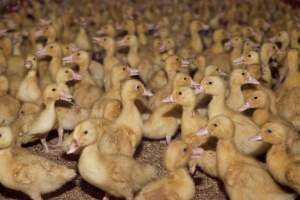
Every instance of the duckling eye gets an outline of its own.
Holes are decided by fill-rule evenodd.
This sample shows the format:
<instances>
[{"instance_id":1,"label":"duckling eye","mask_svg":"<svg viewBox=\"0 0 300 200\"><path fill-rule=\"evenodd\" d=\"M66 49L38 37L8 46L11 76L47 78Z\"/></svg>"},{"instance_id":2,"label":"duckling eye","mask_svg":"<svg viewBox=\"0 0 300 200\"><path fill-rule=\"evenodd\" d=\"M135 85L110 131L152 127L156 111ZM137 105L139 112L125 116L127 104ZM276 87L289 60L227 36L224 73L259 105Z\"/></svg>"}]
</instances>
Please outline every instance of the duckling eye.
<instances>
[{"instance_id":1,"label":"duckling eye","mask_svg":"<svg viewBox=\"0 0 300 200\"><path fill-rule=\"evenodd\" d=\"M135 87L138 89L140 89L140 86L138 85Z\"/></svg>"},{"instance_id":2,"label":"duckling eye","mask_svg":"<svg viewBox=\"0 0 300 200\"><path fill-rule=\"evenodd\" d=\"M245 72L242 72L241 75L244 76L245 76Z\"/></svg>"},{"instance_id":3,"label":"duckling eye","mask_svg":"<svg viewBox=\"0 0 300 200\"><path fill-rule=\"evenodd\" d=\"M185 82L187 79L185 76L184 78Z\"/></svg>"},{"instance_id":4,"label":"duckling eye","mask_svg":"<svg viewBox=\"0 0 300 200\"><path fill-rule=\"evenodd\" d=\"M23 109L21 112L20 110L20 114L24 114L24 113Z\"/></svg>"},{"instance_id":5,"label":"duckling eye","mask_svg":"<svg viewBox=\"0 0 300 200\"><path fill-rule=\"evenodd\" d=\"M175 58L177 59L175 60L179 62L179 58Z\"/></svg>"},{"instance_id":6,"label":"duckling eye","mask_svg":"<svg viewBox=\"0 0 300 200\"><path fill-rule=\"evenodd\" d=\"M124 71L127 69L124 67L121 69Z\"/></svg>"},{"instance_id":7,"label":"duckling eye","mask_svg":"<svg viewBox=\"0 0 300 200\"><path fill-rule=\"evenodd\" d=\"M53 49L53 46L50 46L51 49Z\"/></svg>"},{"instance_id":8,"label":"duckling eye","mask_svg":"<svg viewBox=\"0 0 300 200\"><path fill-rule=\"evenodd\" d=\"M248 58L251 58L251 54L248 54Z\"/></svg>"},{"instance_id":9,"label":"duckling eye","mask_svg":"<svg viewBox=\"0 0 300 200\"><path fill-rule=\"evenodd\" d=\"M80 56L80 53L77 53L77 56Z\"/></svg>"},{"instance_id":10,"label":"duckling eye","mask_svg":"<svg viewBox=\"0 0 300 200\"><path fill-rule=\"evenodd\" d=\"M2 138L2 133L0 133L0 138Z\"/></svg>"},{"instance_id":11,"label":"duckling eye","mask_svg":"<svg viewBox=\"0 0 300 200\"><path fill-rule=\"evenodd\" d=\"M103 40L105 43L106 39L106 38L104 38Z\"/></svg>"},{"instance_id":12,"label":"duckling eye","mask_svg":"<svg viewBox=\"0 0 300 200\"><path fill-rule=\"evenodd\" d=\"M87 129L86 131L85 129L84 134L87 135L88 133Z\"/></svg>"},{"instance_id":13,"label":"duckling eye","mask_svg":"<svg viewBox=\"0 0 300 200\"><path fill-rule=\"evenodd\" d=\"M52 88L52 91L55 92L56 90L56 88Z\"/></svg>"},{"instance_id":14,"label":"duckling eye","mask_svg":"<svg viewBox=\"0 0 300 200\"><path fill-rule=\"evenodd\" d=\"M255 100L259 98L257 97L256 95L254 98Z\"/></svg>"},{"instance_id":15,"label":"duckling eye","mask_svg":"<svg viewBox=\"0 0 300 200\"><path fill-rule=\"evenodd\" d=\"M273 130L269 129L268 128L267 133L271 134L273 132L271 131Z\"/></svg>"},{"instance_id":16,"label":"duckling eye","mask_svg":"<svg viewBox=\"0 0 300 200\"><path fill-rule=\"evenodd\" d=\"M215 122L213 125L214 127L218 127L218 126Z\"/></svg>"},{"instance_id":17,"label":"duckling eye","mask_svg":"<svg viewBox=\"0 0 300 200\"><path fill-rule=\"evenodd\" d=\"M209 81L208 84L211 85L214 83L211 81Z\"/></svg>"},{"instance_id":18,"label":"duckling eye","mask_svg":"<svg viewBox=\"0 0 300 200\"><path fill-rule=\"evenodd\" d=\"M188 148L186 146L183 150L183 152L187 152L188 150Z\"/></svg>"},{"instance_id":19,"label":"duckling eye","mask_svg":"<svg viewBox=\"0 0 300 200\"><path fill-rule=\"evenodd\" d=\"M178 93L178 95L182 95L183 94L180 90Z\"/></svg>"},{"instance_id":20,"label":"duckling eye","mask_svg":"<svg viewBox=\"0 0 300 200\"><path fill-rule=\"evenodd\" d=\"M34 62L36 59L37 58L33 58Z\"/></svg>"}]
</instances>

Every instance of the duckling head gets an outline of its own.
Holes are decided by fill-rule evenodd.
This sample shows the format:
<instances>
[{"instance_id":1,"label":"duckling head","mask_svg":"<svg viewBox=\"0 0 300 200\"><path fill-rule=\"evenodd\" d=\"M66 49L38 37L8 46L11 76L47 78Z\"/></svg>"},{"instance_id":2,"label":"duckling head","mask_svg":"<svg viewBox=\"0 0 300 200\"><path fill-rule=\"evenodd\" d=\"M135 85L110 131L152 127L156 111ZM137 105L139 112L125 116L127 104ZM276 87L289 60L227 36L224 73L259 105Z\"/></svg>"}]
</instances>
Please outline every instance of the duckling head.
<instances>
[{"instance_id":1,"label":"duckling head","mask_svg":"<svg viewBox=\"0 0 300 200\"><path fill-rule=\"evenodd\" d=\"M171 74L176 72L181 66L181 60L178 56L174 55L170 55L172 56L167 57L165 61L165 69L168 74Z\"/></svg>"},{"instance_id":2,"label":"duckling head","mask_svg":"<svg viewBox=\"0 0 300 200\"><path fill-rule=\"evenodd\" d=\"M96 34L102 36L100 35L105 35L114 36L116 33L116 31L114 27L111 23L107 23L109 24L104 25L100 30L96 32Z\"/></svg>"},{"instance_id":3,"label":"duckling head","mask_svg":"<svg viewBox=\"0 0 300 200\"><path fill-rule=\"evenodd\" d=\"M70 68L60 68L58 72L57 71L56 80L57 83L61 83L61 82L65 83L69 81L76 80L81 80L81 76L77 73L75 72Z\"/></svg>"},{"instance_id":4,"label":"duckling head","mask_svg":"<svg viewBox=\"0 0 300 200\"><path fill-rule=\"evenodd\" d=\"M173 86L174 88L181 87L185 87L183 86L189 87L187 86L193 87L195 87L201 84L195 82L188 74L181 72L178 73L177 72L173 80Z\"/></svg>"},{"instance_id":5,"label":"duckling head","mask_svg":"<svg viewBox=\"0 0 300 200\"><path fill-rule=\"evenodd\" d=\"M134 100L138 97L141 96L152 96L153 94L148 90L145 87L141 81L133 79L131 79L126 81L125 81L122 87L121 91L121 95L122 99L125 99L133 101Z\"/></svg>"},{"instance_id":6,"label":"duckling head","mask_svg":"<svg viewBox=\"0 0 300 200\"><path fill-rule=\"evenodd\" d=\"M172 171L179 168L186 166L192 156L200 156L200 154L204 151L200 149L195 149L193 150L192 146L180 140L175 140L177 141L174 141L169 144L164 156L164 164L167 169L167 170Z\"/></svg>"},{"instance_id":7,"label":"duckling head","mask_svg":"<svg viewBox=\"0 0 300 200\"><path fill-rule=\"evenodd\" d=\"M243 69L237 69L233 70L230 76L230 81L231 85L236 85L253 84L259 84L259 83L255 78L251 77L251 76L247 70Z\"/></svg>"},{"instance_id":8,"label":"duckling head","mask_svg":"<svg viewBox=\"0 0 300 200\"><path fill-rule=\"evenodd\" d=\"M57 34L56 30L52 24L51 22L50 24L44 27L39 30L38 29L35 33L35 37L38 38L42 37L51 38L49 37L53 38L56 38Z\"/></svg>"},{"instance_id":9,"label":"duckling head","mask_svg":"<svg viewBox=\"0 0 300 200\"><path fill-rule=\"evenodd\" d=\"M126 35L125 37L117 42L118 46L123 47L137 47L139 43L138 42L138 38L134 35Z\"/></svg>"},{"instance_id":10,"label":"duckling head","mask_svg":"<svg viewBox=\"0 0 300 200\"><path fill-rule=\"evenodd\" d=\"M261 129L259 136L256 137L255 140L261 140L261 139L268 143L273 144L273 145L280 144L287 141L288 137L287 132L288 134L289 129L287 126L279 122L271 122L264 124Z\"/></svg>"},{"instance_id":11,"label":"duckling head","mask_svg":"<svg viewBox=\"0 0 300 200\"><path fill-rule=\"evenodd\" d=\"M116 81L120 82L125 80L129 78L131 76L135 76L139 75L139 71L136 69L130 68L129 66L122 64L123 65L118 65L114 67L113 66L112 73L112 81Z\"/></svg>"},{"instance_id":12,"label":"duckling head","mask_svg":"<svg viewBox=\"0 0 300 200\"><path fill-rule=\"evenodd\" d=\"M256 90L247 98L246 103L238 110L242 112L250 108L260 109L264 109L265 108L269 105L270 99L269 101L269 97L266 92L265 92L261 90Z\"/></svg>"},{"instance_id":13,"label":"duckling head","mask_svg":"<svg viewBox=\"0 0 300 200\"><path fill-rule=\"evenodd\" d=\"M24 103L21 107L19 111L19 116L22 116L31 114L36 113L40 111L40 107L37 105L33 103Z\"/></svg>"},{"instance_id":14,"label":"duckling head","mask_svg":"<svg viewBox=\"0 0 300 200\"><path fill-rule=\"evenodd\" d=\"M51 43L49 44L45 47L37 51L37 56L40 57L48 56L55 57L62 57L62 53L63 53L61 45L58 43Z\"/></svg>"},{"instance_id":15,"label":"duckling head","mask_svg":"<svg viewBox=\"0 0 300 200\"><path fill-rule=\"evenodd\" d=\"M14 137L12 131L9 127L0 127L0 149L4 149L8 148L12 145L14 141Z\"/></svg>"},{"instance_id":16,"label":"duckling head","mask_svg":"<svg viewBox=\"0 0 300 200\"><path fill-rule=\"evenodd\" d=\"M92 122L94 121L88 120L87 121L81 122L81 123L77 125L72 134L72 141L68 148L67 154L71 154L75 152L84 147L94 143L97 141L99 135L98 130L95 123Z\"/></svg>"},{"instance_id":17,"label":"duckling head","mask_svg":"<svg viewBox=\"0 0 300 200\"><path fill-rule=\"evenodd\" d=\"M205 76L224 76L224 77L228 76L228 74L222 71L218 66L214 65L210 65L206 66L206 67L204 71Z\"/></svg>"},{"instance_id":18,"label":"duckling head","mask_svg":"<svg viewBox=\"0 0 300 200\"><path fill-rule=\"evenodd\" d=\"M114 39L108 36L103 36L105 37L94 37L93 40L94 42L105 49L113 48L115 47L115 43Z\"/></svg>"},{"instance_id":19,"label":"duckling head","mask_svg":"<svg viewBox=\"0 0 300 200\"><path fill-rule=\"evenodd\" d=\"M226 31L223 29L217 29L213 34L213 41L216 42L222 42L227 38Z\"/></svg>"},{"instance_id":20,"label":"duckling head","mask_svg":"<svg viewBox=\"0 0 300 200\"><path fill-rule=\"evenodd\" d=\"M65 64L69 63L73 63L78 65L82 67L83 66L88 66L90 61L90 57L88 53L88 52L81 50L79 51L74 52L69 56L67 56L63 58L63 63Z\"/></svg>"},{"instance_id":21,"label":"duckling head","mask_svg":"<svg viewBox=\"0 0 300 200\"><path fill-rule=\"evenodd\" d=\"M201 128L196 134L200 136L206 136L210 135L219 139L229 139L233 137L234 131L234 125L231 119L223 115L219 115L209 120L209 121L206 128Z\"/></svg>"},{"instance_id":22,"label":"duckling head","mask_svg":"<svg viewBox=\"0 0 300 200\"><path fill-rule=\"evenodd\" d=\"M33 55L28 55L30 56L27 56L24 66L28 69L35 69L33 70L37 69L37 57Z\"/></svg>"},{"instance_id":23,"label":"duckling head","mask_svg":"<svg viewBox=\"0 0 300 200\"><path fill-rule=\"evenodd\" d=\"M196 105L195 104L196 100L194 92L191 88L187 87L182 87L175 89L172 93L171 97L174 101L175 102L184 107L188 107Z\"/></svg>"},{"instance_id":24,"label":"duckling head","mask_svg":"<svg viewBox=\"0 0 300 200\"><path fill-rule=\"evenodd\" d=\"M72 97L70 94L68 87L64 84L50 84L44 89L43 96L43 102L47 105L50 103L60 100L67 101L67 102L71 102L72 101Z\"/></svg>"},{"instance_id":25,"label":"duckling head","mask_svg":"<svg viewBox=\"0 0 300 200\"><path fill-rule=\"evenodd\" d=\"M201 85L205 93L213 96L217 96L225 93L225 83L223 79L221 77L217 76L208 76L202 79L204 80L201 81Z\"/></svg>"}]
</instances>

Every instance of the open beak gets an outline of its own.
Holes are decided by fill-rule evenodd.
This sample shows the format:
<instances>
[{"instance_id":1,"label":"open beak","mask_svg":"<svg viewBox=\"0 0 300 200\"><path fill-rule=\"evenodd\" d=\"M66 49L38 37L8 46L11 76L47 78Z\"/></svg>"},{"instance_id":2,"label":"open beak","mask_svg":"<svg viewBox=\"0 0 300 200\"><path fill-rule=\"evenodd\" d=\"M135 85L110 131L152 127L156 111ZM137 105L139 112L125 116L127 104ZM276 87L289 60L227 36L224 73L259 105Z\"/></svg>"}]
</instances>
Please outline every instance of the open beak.
<instances>
[{"instance_id":1,"label":"open beak","mask_svg":"<svg viewBox=\"0 0 300 200\"><path fill-rule=\"evenodd\" d=\"M153 94L150 90L146 89L144 89L143 96L148 96L149 97L153 96Z\"/></svg>"},{"instance_id":2,"label":"open beak","mask_svg":"<svg viewBox=\"0 0 300 200\"><path fill-rule=\"evenodd\" d=\"M254 136L249 138L249 141L262 141L263 139L261 135L256 135Z\"/></svg>"},{"instance_id":3,"label":"open beak","mask_svg":"<svg viewBox=\"0 0 300 200\"><path fill-rule=\"evenodd\" d=\"M72 102L73 96L67 92L66 91L62 91L60 95L59 99L67 102Z\"/></svg>"},{"instance_id":4,"label":"open beak","mask_svg":"<svg viewBox=\"0 0 300 200\"><path fill-rule=\"evenodd\" d=\"M73 139L72 142L69 147L67 152L65 153L69 154L72 154L76 152L80 147L80 143L76 140Z\"/></svg>"},{"instance_id":5,"label":"open beak","mask_svg":"<svg viewBox=\"0 0 300 200\"><path fill-rule=\"evenodd\" d=\"M131 76L138 76L139 74L139 70L137 69L135 69L128 67L130 77Z\"/></svg>"},{"instance_id":6,"label":"open beak","mask_svg":"<svg viewBox=\"0 0 300 200\"><path fill-rule=\"evenodd\" d=\"M39 57L43 57L48 55L48 52L46 48L41 48L43 49L39 49L37 52L37 56Z\"/></svg>"},{"instance_id":7,"label":"open beak","mask_svg":"<svg viewBox=\"0 0 300 200\"><path fill-rule=\"evenodd\" d=\"M207 127L199 129L196 133L197 136L201 137L205 136L209 136L209 132Z\"/></svg>"},{"instance_id":8,"label":"open beak","mask_svg":"<svg viewBox=\"0 0 300 200\"><path fill-rule=\"evenodd\" d=\"M175 101L173 97L171 96L169 96L167 97L161 101L164 103L174 103Z\"/></svg>"},{"instance_id":9,"label":"open beak","mask_svg":"<svg viewBox=\"0 0 300 200\"><path fill-rule=\"evenodd\" d=\"M259 81L252 77L250 77L246 80L245 84L251 84L258 85L261 83Z\"/></svg>"},{"instance_id":10,"label":"open beak","mask_svg":"<svg viewBox=\"0 0 300 200\"><path fill-rule=\"evenodd\" d=\"M204 153L204 149L200 148L194 148L192 151L192 159L196 159L200 158L203 153Z\"/></svg>"},{"instance_id":11,"label":"open beak","mask_svg":"<svg viewBox=\"0 0 300 200\"><path fill-rule=\"evenodd\" d=\"M233 60L233 64L238 65L240 65L244 63L244 57L242 56Z\"/></svg>"},{"instance_id":12,"label":"open beak","mask_svg":"<svg viewBox=\"0 0 300 200\"><path fill-rule=\"evenodd\" d=\"M30 69L32 66L32 62L30 60L26 60L24 66L27 68L25 69Z\"/></svg>"},{"instance_id":13,"label":"open beak","mask_svg":"<svg viewBox=\"0 0 300 200\"><path fill-rule=\"evenodd\" d=\"M63 60L63 64L73 63L74 61L73 57L71 54L70 56L64 57Z\"/></svg>"},{"instance_id":14,"label":"open beak","mask_svg":"<svg viewBox=\"0 0 300 200\"><path fill-rule=\"evenodd\" d=\"M249 102L246 102L243 106L239 108L239 111L242 112L250 108L251 108L251 106Z\"/></svg>"},{"instance_id":15,"label":"open beak","mask_svg":"<svg viewBox=\"0 0 300 200\"><path fill-rule=\"evenodd\" d=\"M73 80L81 80L81 75L75 72L72 73Z\"/></svg>"}]
</instances>

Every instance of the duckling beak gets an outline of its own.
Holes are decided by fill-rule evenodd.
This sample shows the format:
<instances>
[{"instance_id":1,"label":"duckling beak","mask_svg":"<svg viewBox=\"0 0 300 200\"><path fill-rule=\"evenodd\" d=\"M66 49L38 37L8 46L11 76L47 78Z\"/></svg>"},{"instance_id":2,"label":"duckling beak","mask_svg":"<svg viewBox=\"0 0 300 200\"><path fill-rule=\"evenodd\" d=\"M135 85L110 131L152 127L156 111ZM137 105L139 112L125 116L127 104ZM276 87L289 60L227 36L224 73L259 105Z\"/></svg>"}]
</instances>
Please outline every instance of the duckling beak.
<instances>
[{"instance_id":1,"label":"duckling beak","mask_svg":"<svg viewBox=\"0 0 300 200\"><path fill-rule=\"evenodd\" d=\"M197 136L201 137L205 136L209 136L209 132L207 127L199 129L196 133Z\"/></svg>"},{"instance_id":2,"label":"duckling beak","mask_svg":"<svg viewBox=\"0 0 300 200\"><path fill-rule=\"evenodd\" d=\"M229 41L224 44L225 48L225 49L229 50L232 46L232 43L230 39Z\"/></svg>"},{"instance_id":3,"label":"duckling beak","mask_svg":"<svg viewBox=\"0 0 300 200\"><path fill-rule=\"evenodd\" d=\"M75 72L72 73L73 80L81 80L81 75Z\"/></svg>"},{"instance_id":4,"label":"duckling beak","mask_svg":"<svg viewBox=\"0 0 300 200\"><path fill-rule=\"evenodd\" d=\"M160 53L162 53L166 51L166 47L163 43L162 45L160 45L159 49Z\"/></svg>"},{"instance_id":5,"label":"duckling beak","mask_svg":"<svg viewBox=\"0 0 300 200\"><path fill-rule=\"evenodd\" d=\"M150 90L146 89L144 89L143 96L149 96L149 97L153 96L153 94Z\"/></svg>"},{"instance_id":6,"label":"duckling beak","mask_svg":"<svg viewBox=\"0 0 300 200\"><path fill-rule=\"evenodd\" d=\"M273 43L276 41L276 36L272 37L268 40Z\"/></svg>"},{"instance_id":7,"label":"duckling beak","mask_svg":"<svg viewBox=\"0 0 300 200\"><path fill-rule=\"evenodd\" d=\"M235 65L240 65L244 63L244 58L242 55L241 57L234 59L233 62Z\"/></svg>"},{"instance_id":8,"label":"duckling beak","mask_svg":"<svg viewBox=\"0 0 300 200\"><path fill-rule=\"evenodd\" d=\"M196 87L202 86L200 84L193 80L191 80L190 86L193 88L198 88Z\"/></svg>"},{"instance_id":9,"label":"duckling beak","mask_svg":"<svg viewBox=\"0 0 300 200\"><path fill-rule=\"evenodd\" d=\"M92 39L94 43L99 43L101 41L101 37L93 37Z\"/></svg>"},{"instance_id":10,"label":"duckling beak","mask_svg":"<svg viewBox=\"0 0 300 200\"><path fill-rule=\"evenodd\" d=\"M27 68L25 69L30 69L32 66L32 62L30 60L26 60L24 66Z\"/></svg>"},{"instance_id":11,"label":"duckling beak","mask_svg":"<svg viewBox=\"0 0 300 200\"><path fill-rule=\"evenodd\" d=\"M181 59L181 67L182 67L186 68L190 66L191 62L187 60L183 59L182 61Z\"/></svg>"},{"instance_id":12,"label":"duckling beak","mask_svg":"<svg viewBox=\"0 0 300 200\"><path fill-rule=\"evenodd\" d=\"M96 35L103 35L104 33L103 29L99 29L101 30L96 31Z\"/></svg>"},{"instance_id":13,"label":"duckling beak","mask_svg":"<svg viewBox=\"0 0 300 200\"><path fill-rule=\"evenodd\" d=\"M67 150L66 154L71 154L75 152L79 149L80 145L80 143L76 140L73 139L72 142L69 147L68 152Z\"/></svg>"},{"instance_id":14,"label":"duckling beak","mask_svg":"<svg viewBox=\"0 0 300 200\"><path fill-rule=\"evenodd\" d=\"M37 52L37 56L39 57L43 57L48 55L48 52L46 48L41 48L43 49L39 49Z\"/></svg>"},{"instance_id":15,"label":"duckling beak","mask_svg":"<svg viewBox=\"0 0 300 200\"><path fill-rule=\"evenodd\" d=\"M80 50L80 49L73 44L70 45L70 49L72 52L76 52Z\"/></svg>"},{"instance_id":16,"label":"duckling beak","mask_svg":"<svg viewBox=\"0 0 300 200\"><path fill-rule=\"evenodd\" d=\"M192 150L192 159L196 159L202 157L200 156L204 153L204 149L200 148L196 148Z\"/></svg>"},{"instance_id":17,"label":"duckling beak","mask_svg":"<svg viewBox=\"0 0 300 200\"><path fill-rule=\"evenodd\" d=\"M61 60L63 60L63 64L73 63L74 61L73 56L71 55L66 57L65 57Z\"/></svg>"},{"instance_id":18,"label":"duckling beak","mask_svg":"<svg viewBox=\"0 0 300 200\"><path fill-rule=\"evenodd\" d=\"M262 141L263 139L261 135L256 135L254 136L249 138L249 141Z\"/></svg>"},{"instance_id":19,"label":"duckling beak","mask_svg":"<svg viewBox=\"0 0 300 200\"><path fill-rule=\"evenodd\" d=\"M204 90L204 89L202 85L200 84L198 84L195 88L194 90L195 94L199 94L205 91Z\"/></svg>"},{"instance_id":20,"label":"duckling beak","mask_svg":"<svg viewBox=\"0 0 300 200\"><path fill-rule=\"evenodd\" d=\"M157 30L158 28L159 27L155 24L146 24L148 30Z\"/></svg>"},{"instance_id":21,"label":"duckling beak","mask_svg":"<svg viewBox=\"0 0 300 200\"><path fill-rule=\"evenodd\" d=\"M169 96L167 97L161 101L164 103L174 103L175 101L173 97L171 96Z\"/></svg>"},{"instance_id":22,"label":"duckling beak","mask_svg":"<svg viewBox=\"0 0 300 200\"><path fill-rule=\"evenodd\" d=\"M224 77L228 77L228 74L227 73L220 70L219 73L219 75Z\"/></svg>"},{"instance_id":23,"label":"duckling beak","mask_svg":"<svg viewBox=\"0 0 300 200\"><path fill-rule=\"evenodd\" d=\"M203 31L204 30L206 31L210 29L210 26L206 24L203 23L201 27Z\"/></svg>"},{"instance_id":24,"label":"duckling beak","mask_svg":"<svg viewBox=\"0 0 300 200\"><path fill-rule=\"evenodd\" d=\"M261 83L259 81L252 77L250 77L246 80L245 84L251 84L258 85Z\"/></svg>"},{"instance_id":25,"label":"duckling beak","mask_svg":"<svg viewBox=\"0 0 300 200\"><path fill-rule=\"evenodd\" d=\"M41 25L45 25L43 26L50 24L50 21L45 19L40 19L40 21L39 21Z\"/></svg>"},{"instance_id":26,"label":"duckling beak","mask_svg":"<svg viewBox=\"0 0 300 200\"><path fill-rule=\"evenodd\" d=\"M130 77L131 76L138 76L139 74L139 70L137 69L135 69L128 67Z\"/></svg>"},{"instance_id":27,"label":"duckling beak","mask_svg":"<svg viewBox=\"0 0 300 200\"><path fill-rule=\"evenodd\" d=\"M121 30L123 29L123 25L120 23L115 23L115 26L116 30L120 31Z\"/></svg>"},{"instance_id":28,"label":"duckling beak","mask_svg":"<svg viewBox=\"0 0 300 200\"><path fill-rule=\"evenodd\" d=\"M8 30L7 29L3 29L1 30L0 31L0 37L2 37L6 35Z\"/></svg>"},{"instance_id":29,"label":"duckling beak","mask_svg":"<svg viewBox=\"0 0 300 200\"><path fill-rule=\"evenodd\" d=\"M117 46L123 47L127 45L125 39L120 39L122 40L117 41Z\"/></svg>"},{"instance_id":30,"label":"duckling beak","mask_svg":"<svg viewBox=\"0 0 300 200\"><path fill-rule=\"evenodd\" d=\"M35 37L38 38L42 36L43 34L43 30L42 29L35 32Z\"/></svg>"},{"instance_id":31,"label":"duckling beak","mask_svg":"<svg viewBox=\"0 0 300 200\"><path fill-rule=\"evenodd\" d=\"M239 112L242 112L250 108L251 108L251 106L249 102L246 102L241 108L240 106Z\"/></svg>"},{"instance_id":32,"label":"duckling beak","mask_svg":"<svg viewBox=\"0 0 300 200\"><path fill-rule=\"evenodd\" d=\"M61 100L69 102L72 102L73 96L67 92L66 91L62 91L59 98Z\"/></svg>"}]
</instances>

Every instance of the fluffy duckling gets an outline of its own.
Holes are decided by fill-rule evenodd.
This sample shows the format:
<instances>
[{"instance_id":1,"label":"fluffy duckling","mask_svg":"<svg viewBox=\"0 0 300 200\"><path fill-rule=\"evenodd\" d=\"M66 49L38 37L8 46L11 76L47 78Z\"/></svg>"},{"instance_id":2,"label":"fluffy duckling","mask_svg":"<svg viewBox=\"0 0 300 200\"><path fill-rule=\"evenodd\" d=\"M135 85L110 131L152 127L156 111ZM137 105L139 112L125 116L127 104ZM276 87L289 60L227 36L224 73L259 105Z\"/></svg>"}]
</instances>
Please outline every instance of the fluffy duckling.
<instances>
[{"instance_id":1,"label":"fluffy duckling","mask_svg":"<svg viewBox=\"0 0 300 200\"><path fill-rule=\"evenodd\" d=\"M16 134L19 134L17 138L17 144L23 144L35 141L40 139L47 153L49 151L45 137L47 136L48 132L52 130L54 126L56 121L55 104L56 101L61 99L62 100L70 102L71 100L71 95L68 94L68 89L63 85L50 84L46 87L43 93L43 103L45 104L45 108L40 112L36 113L35 117L21 128L21 132Z\"/></svg>"},{"instance_id":2,"label":"fluffy duckling","mask_svg":"<svg viewBox=\"0 0 300 200\"><path fill-rule=\"evenodd\" d=\"M27 103L39 103L39 99L40 101L42 93L39 85L39 81L37 75L37 57L32 55L31 55L29 56L28 56L25 62L25 67L29 70L26 76L19 86L16 97L21 101Z\"/></svg>"},{"instance_id":3,"label":"fluffy duckling","mask_svg":"<svg viewBox=\"0 0 300 200\"><path fill-rule=\"evenodd\" d=\"M260 134L251 140L261 140L261 139L273 145L267 154L267 160L266 158L268 168L275 180L284 185L286 185L297 191L298 195L300 192L300 186L299 153L299 146L300 142L298 133L292 128L288 126L283 123L274 121L276 122L265 123L261 129Z\"/></svg>"},{"instance_id":4,"label":"fluffy duckling","mask_svg":"<svg viewBox=\"0 0 300 200\"><path fill-rule=\"evenodd\" d=\"M236 134L234 122L227 117L222 115L211 118L206 129L201 131L204 135L209 134L218 138L217 149L216 151L217 155L217 171L225 186L225 188L231 200L249 199L253 200L260 199L267 199L271 200L276 199L280 200L289 199L295 199L295 196L284 192L273 180L272 178L257 160L240 152L236 147L233 141L234 134ZM253 174L250 179L249 174Z\"/></svg>"},{"instance_id":5,"label":"fluffy duckling","mask_svg":"<svg viewBox=\"0 0 300 200\"><path fill-rule=\"evenodd\" d=\"M244 96L242 90L242 85L247 84L259 84L259 82L251 76L249 72L243 69L236 69L231 72L229 84L230 90L230 92L226 100L226 103L229 108L235 111L239 111L240 107L244 105L245 101Z\"/></svg>"},{"instance_id":6,"label":"fluffy duckling","mask_svg":"<svg viewBox=\"0 0 300 200\"><path fill-rule=\"evenodd\" d=\"M142 188L150 181L156 177L156 169L149 165L141 163L128 156L116 154L112 155L103 153L99 151L97 141L100 134L94 129L89 126L84 126L78 125L72 134L72 141L69 147L68 154L73 153L79 149L84 148L81 153L78 165L79 172L83 179L93 185L116 197L122 197L127 199L125 200L133 200L133 194ZM102 198L107 200L107 197Z\"/></svg>"},{"instance_id":7,"label":"fluffy duckling","mask_svg":"<svg viewBox=\"0 0 300 200\"><path fill-rule=\"evenodd\" d=\"M5 76L0 76L0 123L2 126L6 126L13 122L17 117L20 107L21 107L20 102L8 94L9 85L8 80Z\"/></svg>"},{"instance_id":8,"label":"fluffy duckling","mask_svg":"<svg viewBox=\"0 0 300 200\"><path fill-rule=\"evenodd\" d=\"M238 110L242 112L253 107L255 110L252 116L252 120L259 126L261 126L272 119L279 118L276 106L270 99L269 95L264 91L262 90L257 90L250 94L251 95L247 97L245 104Z\"/></svg>"},{"instance_id":9,"label":"fluffy duckling","mask_svg":"<svg viewBox=\"0 0 300 200\"><path fill-rule=\"evenodd\" d=\"M232 119L236 127L236 131L234 136L234 140L238 150L246 154L251 155L257 155L263 153L267 150L268 146L266 143L259 143L261 144L256 143L254 144L249 142L248 138L257 134L259 130L258 126L251 120L247 117L243 115L228 108L225 103L226 86L222 78L215 76L209 76L202 79L201 86L203 87L204 93L208 94L212 96L212 100L210 102L208 106L208 114L209 120L216 116L221 114L226 116Z\"/></svg>"},{"instance_id":10,"label":"fluffy duckling","mask_svg":"<svg viewBox=\"0 0 300 200\"><path fill-rule=\"evenodd\" d=\"M190 200L193 198L195 191L195 185L186 168L185 168L188 162L193 156L196 157L200 155L202 151L198 149L194 149L186 143L182 141L178 140L172 142L168 147L165 153L164 158L164 164L168 171L167 175L155 181L151 182L145 186L137 196L134 200L141 200L164 199L168 200L175 199L186 200Z\"/></svg>"},{"instance_id":11,"label":"fluffy duckling","mask_svg":"<svg viewBox=\"0 0 300 200\"><path fill-rule=\"evenodd\" d=\"M51 193L58 189L66 183L71 180L76 176L76 172L72 169L65 167L45 158L35 155L23 149L13 147L14 141L14 137L12 132L9 127L0 127L0 134L1 135L0 142L0 151L1 173L0 183L4 186L11 189L15 190L20 191L26 194L33 200L42 200L42 194Z\"/></svg>"}]
</instances>

